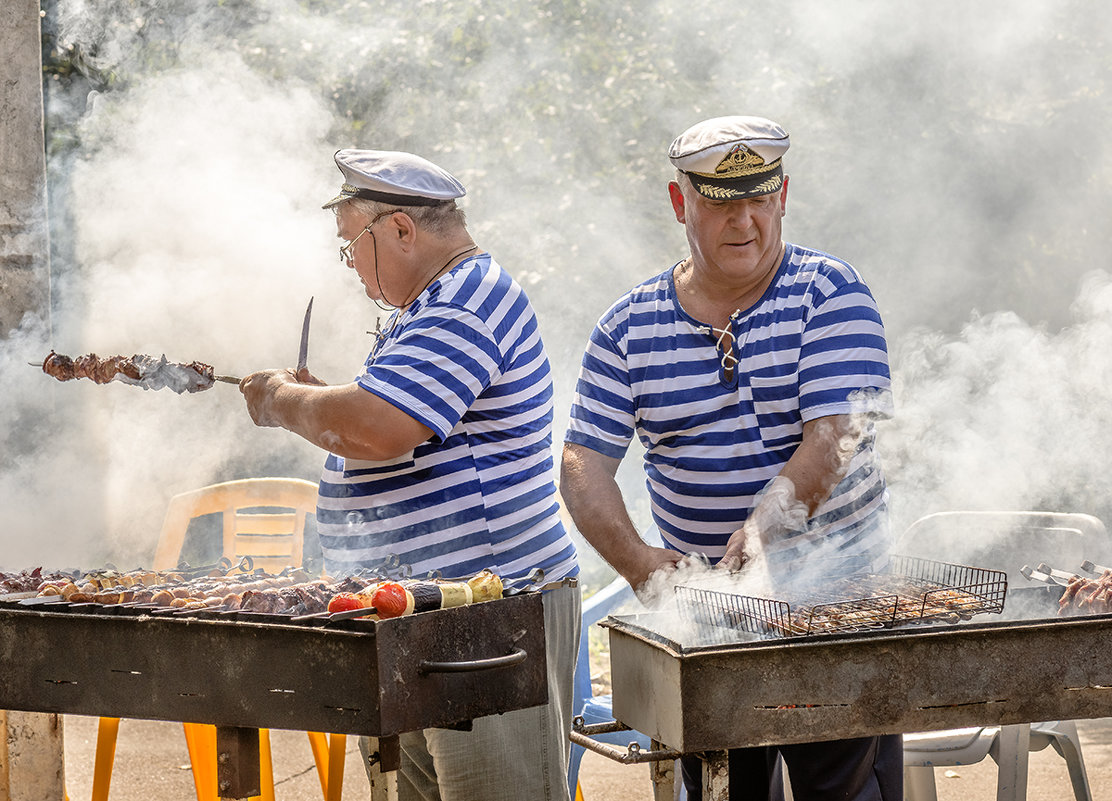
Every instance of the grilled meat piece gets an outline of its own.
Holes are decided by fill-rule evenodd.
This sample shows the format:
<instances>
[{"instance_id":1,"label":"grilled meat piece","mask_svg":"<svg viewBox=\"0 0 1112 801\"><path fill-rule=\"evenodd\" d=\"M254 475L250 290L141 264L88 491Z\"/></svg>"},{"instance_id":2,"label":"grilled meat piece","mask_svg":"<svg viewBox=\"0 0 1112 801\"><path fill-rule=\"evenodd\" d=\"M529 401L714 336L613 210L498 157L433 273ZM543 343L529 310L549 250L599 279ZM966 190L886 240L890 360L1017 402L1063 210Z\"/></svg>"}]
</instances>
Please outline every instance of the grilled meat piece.
<instances>
[{"instance_id":1,"label":"grilled meat piece","mask_svg":"<svg viewBox=\"0 0 1112 801\"><path fill-rule=\"evenodd\" d=\"M169 362L164 355L158 358L144 354L136 354L129 357L119 356L99 357L94 352L73 359L53 351L44 359L42 367L43 371L60 381L87 378L99 384L107 383L116 380L146 389L168 388L177 393L202 391L212 386L215 380L213 366L197 361L186 364Z\"/></svg>"},{"instance_id":2,"label":"grilled meat piece","mask_svg":"<svg viewBox=\"0 0 1112 801\"><path fill-rule=\"evenodd\" d=\"M1077 576L1071 577L1059 601L1059 616L1067 616L1073 614L1100 614L1112 611L1112 571L1105 571L1099 578L1093 579Z\"/></svg>"}]
</instances>

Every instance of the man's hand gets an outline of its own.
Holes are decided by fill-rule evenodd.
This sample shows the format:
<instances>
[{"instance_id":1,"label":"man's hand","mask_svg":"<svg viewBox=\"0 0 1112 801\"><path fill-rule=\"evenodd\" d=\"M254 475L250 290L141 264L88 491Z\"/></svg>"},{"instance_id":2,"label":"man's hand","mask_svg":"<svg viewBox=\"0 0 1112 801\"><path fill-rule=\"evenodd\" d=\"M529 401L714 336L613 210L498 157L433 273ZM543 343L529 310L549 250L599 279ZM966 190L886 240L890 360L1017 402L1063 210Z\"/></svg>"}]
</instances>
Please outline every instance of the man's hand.
<instances>
[{"instance_id":1,"label":"man's hand","mask_svg":"<svg viewBox=\"0 0 1112 801\"><path fill-rule=\"evenodd\" d=\"M279 427L283 425L283 421L277 410L274 400L276 394L283 385L299 383L292 369L281 369L255 372L243 378L240 383L240 389L245 398L250 416L256 425L267 427Z\"/></svg>"},{"instance_id":2,"label":"man's hand","mask_svg":"<svg viewBox=\"0 0 1112 801\"><path fill-rule=\"evenodd\" d=\"M716 567L733 572L745 567L751 560L750 546L755 542L756 538L751 541L748 523L731 535L727 543L726 550Z\"/></svg>"},{"instance_id":3,"label":"man's hand","mask_svg":"<svg viewBox=\"0 0 1112 801\"><path fill-rule=\"evenodd\" d=\"M666 548L644 545L643 549L631 558L629 562L623 565L620 572L636 593L642 591L653 577L662 572L666 574L673 572L678 564L683 558L683 554Z\"/></svg>"}]
</instances>

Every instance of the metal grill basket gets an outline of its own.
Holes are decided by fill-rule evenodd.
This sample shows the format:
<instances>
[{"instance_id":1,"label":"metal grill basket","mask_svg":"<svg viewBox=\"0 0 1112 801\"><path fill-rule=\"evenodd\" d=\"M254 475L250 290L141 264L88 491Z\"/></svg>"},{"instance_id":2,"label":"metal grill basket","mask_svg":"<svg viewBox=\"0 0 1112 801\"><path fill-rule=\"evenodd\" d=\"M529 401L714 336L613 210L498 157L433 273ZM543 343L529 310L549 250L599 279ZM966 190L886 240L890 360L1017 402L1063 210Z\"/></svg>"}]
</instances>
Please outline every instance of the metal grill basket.
<instances>
[{"instance_id":1,"label":"metal grill basket","mask_svg":"<svg viewBox=\"0 0 1112 801\"><path fill-rule=\"evenodd\" d=\"M821 593L789 587L783 600L767 599L687 584L675 587L678 603L688 620L697 624L743 631L770 638L861 631L927 622L956 622L984 612L1002 613L1007 589L1007 572L946 563L906 556L892 556L885 570L879 573L856 573L825 582ZM831 564L826 576L838 576L840 560L826 560Z\"/></svg>"}]
</instances>

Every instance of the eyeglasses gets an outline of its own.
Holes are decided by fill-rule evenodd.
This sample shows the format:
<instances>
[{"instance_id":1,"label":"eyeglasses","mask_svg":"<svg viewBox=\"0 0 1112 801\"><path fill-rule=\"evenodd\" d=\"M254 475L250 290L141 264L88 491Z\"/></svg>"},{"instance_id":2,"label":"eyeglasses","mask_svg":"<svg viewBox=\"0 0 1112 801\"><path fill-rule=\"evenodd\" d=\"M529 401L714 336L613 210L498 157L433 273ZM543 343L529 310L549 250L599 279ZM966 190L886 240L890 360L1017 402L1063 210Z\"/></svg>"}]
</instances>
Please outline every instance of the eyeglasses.
<instances>
[{"instance_id":1,"label":"eyeglasses","mask_svg":"<svg viewBox=\"0 0 1112 801\"><path fill-rule=\"evenodd\" d=\"M370 231L372 226L381 218L393 214L400 209L394 209L377 214L354 239L339 248L340 258L341 262L352 265L352 250L359 239L366 233Z\"/></svg>"},{"instance_id":2,"label":"eyeglasses","mask_svg":"<svg viewBox=\"0 0 1112 801\"><path fill-rule=\"evenodd\" d=\"M341 262L347 263L348 265L352 265L352 249L358 240L366 233L371 230L369 224L352 240L345 245L340 247L339 250Z\"/></svg>"}]
</instances>

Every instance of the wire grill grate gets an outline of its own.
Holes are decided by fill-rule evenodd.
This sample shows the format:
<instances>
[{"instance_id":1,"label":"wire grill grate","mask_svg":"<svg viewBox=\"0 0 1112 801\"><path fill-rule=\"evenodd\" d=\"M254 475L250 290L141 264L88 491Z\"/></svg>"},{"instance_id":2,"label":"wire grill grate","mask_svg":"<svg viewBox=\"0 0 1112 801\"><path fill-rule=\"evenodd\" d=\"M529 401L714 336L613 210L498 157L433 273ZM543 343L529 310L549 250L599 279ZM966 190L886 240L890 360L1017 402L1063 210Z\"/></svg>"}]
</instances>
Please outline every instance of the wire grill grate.
<instances>
[{"instance_id":1,"label":"wire grill grate","mask_svg":"<svg viewBox=\"0 0 1112 801\"><path fill-rule=\"evenodd\" d=\"M821 593L790 587L787 599L777 600L744 595L688 584L675 587L677 600L687 619L699 625L733 629L770 638L861 631L927 622L955 622L982 613L999 613L1003 611L1007 587L1007 572L904 556L893 556L884 572L852 574L826 583ZM827 575L837 575L837 560L829 560L833 569Z\"/></svg>"}]
</instances>

